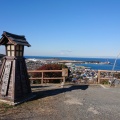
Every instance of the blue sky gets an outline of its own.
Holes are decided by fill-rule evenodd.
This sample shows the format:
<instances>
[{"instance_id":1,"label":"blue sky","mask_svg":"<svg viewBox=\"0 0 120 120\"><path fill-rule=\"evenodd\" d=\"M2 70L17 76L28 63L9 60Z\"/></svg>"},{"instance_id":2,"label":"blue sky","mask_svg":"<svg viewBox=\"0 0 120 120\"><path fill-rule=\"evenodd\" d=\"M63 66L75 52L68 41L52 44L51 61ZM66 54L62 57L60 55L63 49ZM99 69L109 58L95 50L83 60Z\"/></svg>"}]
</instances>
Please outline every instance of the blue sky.
<instances>
[{"instance_id":1,"label":"blue sky","mask_svg":"<svg viewBox=\"0 0 120 120\"><path fill-rule=\"evenodd\" d=\"M113 57L118 55L120 51L120 0L0 0L0 35L5 31L20 35L25 35L27 40L31 45L31 47L25 47L25 55L50 56L55 56L78 57ZM5 53L4 47L0 47L0 53Z\"/></svg>"}]
</instances>

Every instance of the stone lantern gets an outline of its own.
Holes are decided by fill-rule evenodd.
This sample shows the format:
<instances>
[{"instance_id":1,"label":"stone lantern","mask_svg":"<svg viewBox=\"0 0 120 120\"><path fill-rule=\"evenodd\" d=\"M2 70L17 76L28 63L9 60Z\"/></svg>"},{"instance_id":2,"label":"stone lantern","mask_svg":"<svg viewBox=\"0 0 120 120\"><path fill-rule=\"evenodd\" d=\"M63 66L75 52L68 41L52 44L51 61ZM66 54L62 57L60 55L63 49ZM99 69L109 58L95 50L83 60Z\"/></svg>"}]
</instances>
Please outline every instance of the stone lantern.
<instances>
[{"instance_id":1,"label":"stone lantern","mask_svg":"<svg viewBox=\"0 0 120 120\"><path fill-rule=\"evenodd\" d=\"M27 70L25 60L24 56L23 58L24 52L24 46L26 46L30 47L30 45L26 40L25 36L23 36L12 34L7 32L3 32L2 37L0 40L0 45L5 45L6 51L6 55L3 59L2 68L1 66L0 75L0 100L13 104L14 104L18 103L27 99L31 96L31 91L30 82L28 78Z\"/></svg>"}]
</instances>

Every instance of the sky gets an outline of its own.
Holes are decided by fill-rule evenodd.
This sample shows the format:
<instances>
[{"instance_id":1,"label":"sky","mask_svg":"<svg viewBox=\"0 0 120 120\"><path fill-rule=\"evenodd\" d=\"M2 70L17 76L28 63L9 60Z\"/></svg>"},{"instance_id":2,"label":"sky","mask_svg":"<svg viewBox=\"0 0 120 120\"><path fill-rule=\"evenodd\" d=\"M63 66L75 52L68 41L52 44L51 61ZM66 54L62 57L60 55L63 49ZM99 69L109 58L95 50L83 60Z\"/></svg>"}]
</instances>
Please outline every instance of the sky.
<instances>
[{"instance_id":1,"label":"sky","mask_svg":"<svg viewBox=\"0 0 120 120\"><path fill-rule=\"evenodd\" d=\"M0 34L2 35L3 31L6 31L15 34L21 35L25 35L26 39L31 45L31 47L25 47L24 56L44 56L67 57L114 57L118 55L120 51L120 0L0 0ZM5 49L4 46L0 46L0 53L5 53Z\"/></svg>"}]
</instances>

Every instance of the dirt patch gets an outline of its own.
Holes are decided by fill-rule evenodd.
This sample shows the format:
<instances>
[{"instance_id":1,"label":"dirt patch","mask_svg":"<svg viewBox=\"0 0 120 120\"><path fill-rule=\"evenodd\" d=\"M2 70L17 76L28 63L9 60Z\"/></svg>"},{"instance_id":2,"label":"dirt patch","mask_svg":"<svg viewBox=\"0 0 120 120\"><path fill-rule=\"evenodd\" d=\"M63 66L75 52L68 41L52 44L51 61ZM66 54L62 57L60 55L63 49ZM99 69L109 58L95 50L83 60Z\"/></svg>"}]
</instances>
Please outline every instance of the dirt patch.
<instances>
[{"instance_id":1,"label":"dirt patch","mask_svg":"<svg viewBox=\"0 0 120 120\"><path fill-rule=\"evenodd\" d=\"M46 116L53 115L51 114L56 112L55 106L54 108L53 103L53 102L55 99L56 98L50 96L48 97L47 97L31 101L27 102L24 103L16 106L12 106L2 103L0 103L0 119L3 119L4 120L9 118L9 120L16 119L26 119L33 118L39 116L44 116L48 115Z\"/></svg>"}]
</instances>

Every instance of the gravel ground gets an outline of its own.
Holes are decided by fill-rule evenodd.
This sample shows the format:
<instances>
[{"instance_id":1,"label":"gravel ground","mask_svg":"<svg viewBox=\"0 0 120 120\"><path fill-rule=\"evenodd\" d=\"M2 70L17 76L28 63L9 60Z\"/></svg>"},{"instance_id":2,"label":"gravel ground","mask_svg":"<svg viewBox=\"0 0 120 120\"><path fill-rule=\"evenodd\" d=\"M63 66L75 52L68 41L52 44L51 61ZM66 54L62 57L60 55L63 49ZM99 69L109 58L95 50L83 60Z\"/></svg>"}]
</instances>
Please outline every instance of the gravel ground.
<instances>
[{"instance_id":1,"label":"gravel ground","mask_svg":"<svg viewBox=\"0 0 120 120\"><path fill-rule=\"evenodd\" d=\"M68 85L63 88L61 88L57 85L47 85L45 86L32 86L33 93L36 94L36 97L30 101L24 103L13 107L5 104L0 103L0 119L3 120L120 120L120 88L116 87L116 88L103 87L99 85L89 85L91 86L85 85L75 85L77 86Z\"/></svg>"}]
</instances>

